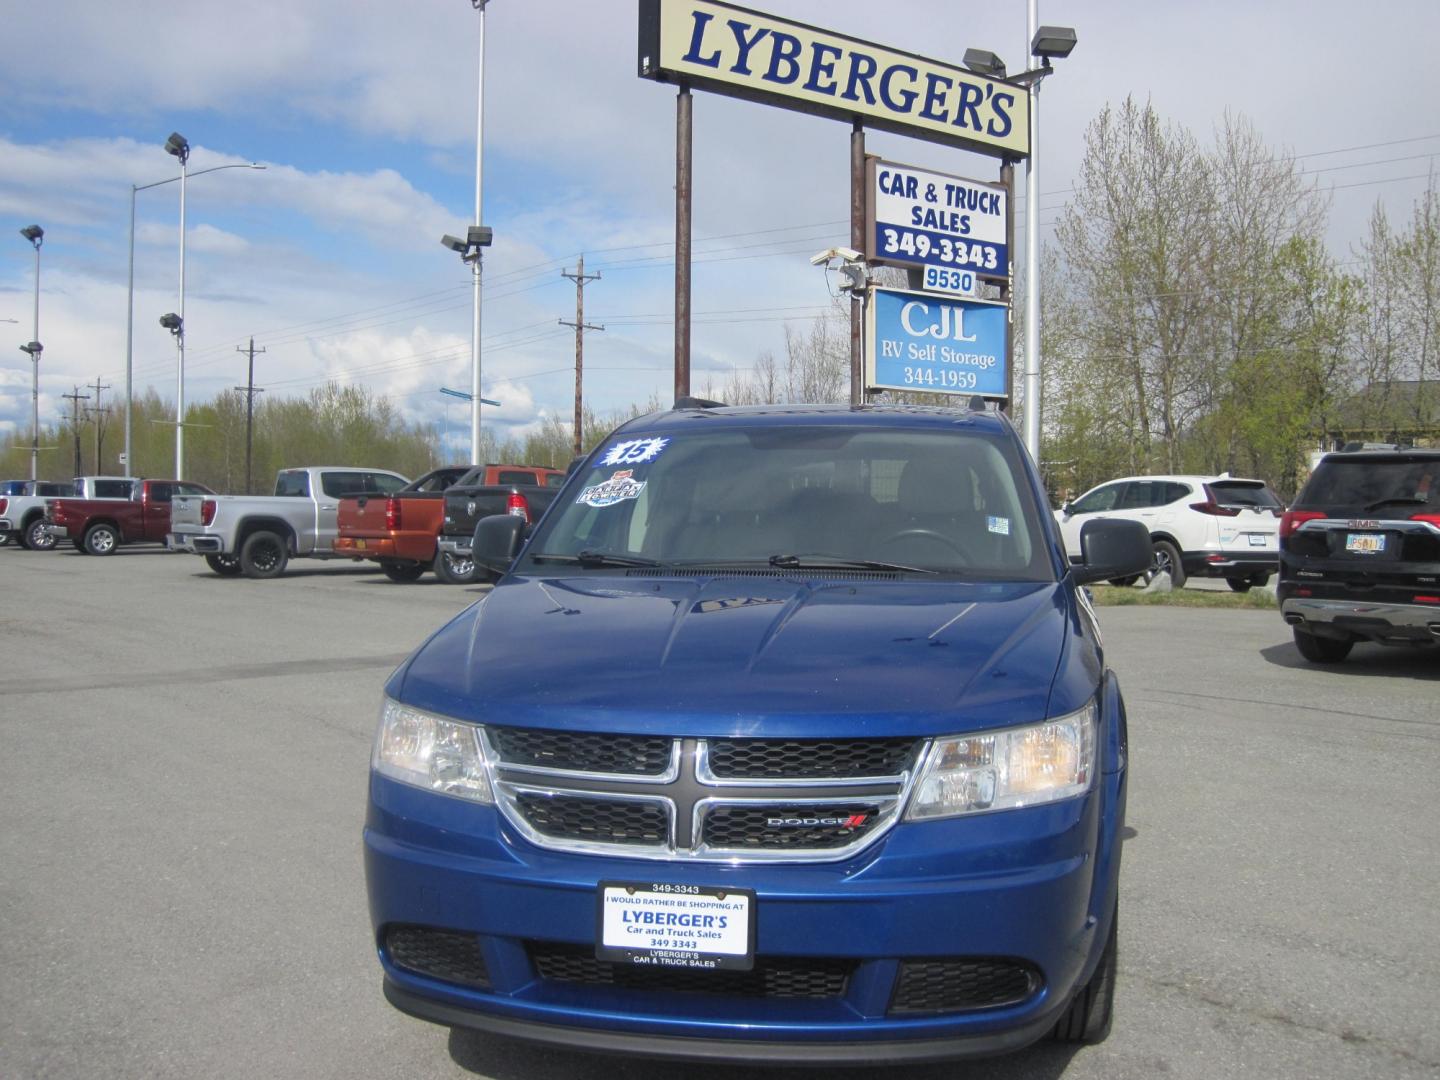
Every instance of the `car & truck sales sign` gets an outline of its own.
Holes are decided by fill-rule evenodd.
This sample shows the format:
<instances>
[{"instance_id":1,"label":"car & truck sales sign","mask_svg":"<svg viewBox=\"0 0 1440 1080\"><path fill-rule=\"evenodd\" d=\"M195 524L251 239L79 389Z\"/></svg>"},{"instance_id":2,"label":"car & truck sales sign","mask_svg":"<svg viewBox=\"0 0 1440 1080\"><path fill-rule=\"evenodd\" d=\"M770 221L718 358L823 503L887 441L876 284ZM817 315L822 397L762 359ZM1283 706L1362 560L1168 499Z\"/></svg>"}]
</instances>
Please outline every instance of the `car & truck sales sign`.
<instances>
[{"instance_id":1,"label":"car & truck sales sign","mask_svg":"<svg viewBox=\"0 0 1440 1080\"><path fill-rule=\"evenodd\" d=\"M1024 88L950 65L715 0L639 0L639 74L645 78L697 86L711 91L847 121L860 120L865 126L1015 160L1029 156L1029 98Z\"/></svg>"},{"instance_id":2,"label":"car & truck sales sign","mask_svg":"<svg viewBox=\"0 0 1440 1080\"><path fill-rule=\"evenodd\" d=\"M927 293L874 288L868 306L869 339L866 360L867 386L877 389L977 395L1003 400L1007 395L1007 335L1009 311L1006 303L950 298Z\"/></svg>"},{"instance_id":3,"label":"car & truck sales sign","mask_svg":"<svg viewBox=\"0 0 1440 1080\"><path fill-rule=\"evenodd\" d=\"M968 271L981 276L1008 278L1007 193L1003 185L983 183L872 158L867 161L867 204L866 258L872 261L925 269L925 288L956 292L974 292L950 286L950 280L960 276L947 271Z\"/></svg>"}]
</instances>

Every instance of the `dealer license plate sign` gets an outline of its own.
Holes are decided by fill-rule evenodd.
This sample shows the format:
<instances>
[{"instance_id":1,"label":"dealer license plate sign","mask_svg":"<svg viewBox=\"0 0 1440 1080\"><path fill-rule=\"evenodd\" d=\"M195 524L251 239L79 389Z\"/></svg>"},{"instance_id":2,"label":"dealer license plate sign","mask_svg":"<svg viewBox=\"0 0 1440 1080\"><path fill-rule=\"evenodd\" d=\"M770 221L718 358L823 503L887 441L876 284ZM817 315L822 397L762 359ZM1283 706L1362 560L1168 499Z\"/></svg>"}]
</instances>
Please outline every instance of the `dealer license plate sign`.
<instances>
[{"instance_id":1,"label":"dealer license plate sign","mask_svg":"<svg viewBox=\"0 0 1440 1080\"><path fill-rule=\"evenodd\" d=\"M1265 534L1253 533L1248 533L1248 539L1249 545L1253 547L1266 547L1267 538Z\"/></svg>"},{"instance_id":2,"label":"dealer license plate sign","mask_svg":"<svg viewBox=\"0 0 1440 1080\"><path fill-rule=\"evenodd\" d=\"M753 967L755 899L750 890L723 890L683 884L603 882L599 885L596 958L638 966L749 970Z\"/></svg>"},{"instance_id":3,"label":"dealer license plate sign","mask_svg":"<svg viewBox=\"0 0 1440 1080\"><path fill-rule=\"evenodd\" d=\"M1385 551L1385 534L1349 533L1346 540L1346 551L1355 553L1372 554L1377 554Z\"/></svg>"}]
</instances>

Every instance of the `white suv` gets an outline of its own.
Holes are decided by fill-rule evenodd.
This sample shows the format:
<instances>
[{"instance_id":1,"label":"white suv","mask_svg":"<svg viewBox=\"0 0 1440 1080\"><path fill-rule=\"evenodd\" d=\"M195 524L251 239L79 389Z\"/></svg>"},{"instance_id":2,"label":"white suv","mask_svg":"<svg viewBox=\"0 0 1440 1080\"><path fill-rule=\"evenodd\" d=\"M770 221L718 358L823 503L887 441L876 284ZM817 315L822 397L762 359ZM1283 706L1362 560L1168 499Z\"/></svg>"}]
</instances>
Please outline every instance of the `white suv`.
<instances>
[{"instance_id":1,"label":"white suv","mask_svg":"<svg viewBox=\"0 0 1440 1080\"><path fill-rule=\"evenodd\" d=\"M1154 570L1168 572L1177 588L1190 576L1223 577L1237 593L1266 583L1279 566L1278 534L1283 505L1264 481L1223 476L1143 476L1118 479L1095 487L1055 512L1071 562L1080 560L1080 530L1087 521L1103 518L1138 520L1150 530L1155 556ZM1114 584L1133 584L1134 577Z\"/></svg>"}]
</instances>

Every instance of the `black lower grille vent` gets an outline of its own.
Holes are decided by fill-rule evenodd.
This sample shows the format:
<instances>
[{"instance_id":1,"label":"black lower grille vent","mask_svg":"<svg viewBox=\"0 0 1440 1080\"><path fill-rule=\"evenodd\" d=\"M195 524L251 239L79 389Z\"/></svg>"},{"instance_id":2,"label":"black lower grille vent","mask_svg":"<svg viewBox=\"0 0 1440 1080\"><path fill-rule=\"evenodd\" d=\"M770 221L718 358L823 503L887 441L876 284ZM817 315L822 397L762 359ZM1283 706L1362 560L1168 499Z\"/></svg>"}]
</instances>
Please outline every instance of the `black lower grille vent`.
<instances>
[{"instance_id":1,"label":"black lower grille vent","mask_svg":"<svg viewBox=\"0 0 1440 1080\"><path fill-rule=\"evenodd\" d=\"M588 986L606 986L663 993L691 993L751 998L786 999L829 999L843 996L856 962L830 958L756 958L752 971L709 971L680 968L649 968L597 960L589 947L537 941L528 944L530 957L538 975L547 981Z\"/></svg>"},{"instance_id":2,"label":"black lower grille vent","mask_svg":"<svg viewBox=\"0 0 1440 1080\"><path fill-rule=\"evenodd\" d=\"M523 817L535 830L549 837L598 843L650 845L664 843L668 837L668 818L663 806L656 802L605 799L566 795L554 796L523 792L516 796L515 803Z\"/></svg>"},{"instance_id":3,"label":"black lower grille vent","mask_svg":"<svg viewBox=\"0 0 1440 1080\"><path fill-rule=\"evenodd\" d=\"M491 984L478 937L473 934L419 926L400 925L387 928L384 947L395 965L421 975L452 983L479 988L489 988Z\"/></svg>"},{"instance_id":4,"label":"black lower grille vent","mask_svg":"<svg viewBox=\"0 0 1440 1080\"><path fill-rule=\"evenodd\" d=\"M1030 966L1010 960L981 958L948 958L935 960L902 960L890 1013L950 1012L989 1008L1016 1004L1029 998L1042 985L1039 973Z\"/></svg>"}]
</instances>

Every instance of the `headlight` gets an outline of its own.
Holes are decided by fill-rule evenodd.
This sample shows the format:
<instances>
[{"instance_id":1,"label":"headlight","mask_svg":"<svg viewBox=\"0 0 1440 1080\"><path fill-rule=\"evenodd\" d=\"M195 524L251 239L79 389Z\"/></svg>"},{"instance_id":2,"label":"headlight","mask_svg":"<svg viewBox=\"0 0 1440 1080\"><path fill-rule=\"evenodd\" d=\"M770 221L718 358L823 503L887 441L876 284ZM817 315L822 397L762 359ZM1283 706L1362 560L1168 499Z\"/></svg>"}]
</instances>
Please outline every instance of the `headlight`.
<instances>
[{"instance_id":1,"label":"headlight","mask_svg":"<svg viewBox=\"0 0 1440 1080\"><path fill-rule=\"evenodd\" d=\"M932 745L921 768L906 816L912 821L1036 805L1083 794L1090 786L1095 766L1096 705L1093 700L1077 712L1034 726L938 738Z\"/></svg>"},{"instance_id":2,"label":"headlight","mask_svg":"<svg viewBox=\"0 0 1440 1080\"><path fill-rule=\"evenodd\" d=\"M408 707L385 698L372 759L372 769L390 778L419 787L484 803L494 802L477 726L443 718Z\"/></svg>"}]
</instances>

